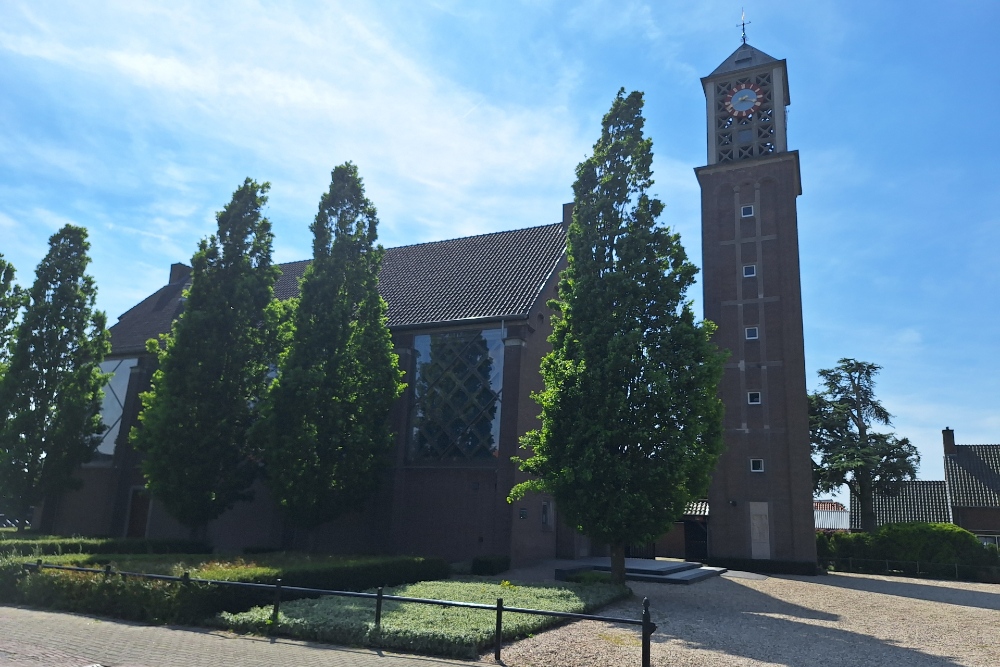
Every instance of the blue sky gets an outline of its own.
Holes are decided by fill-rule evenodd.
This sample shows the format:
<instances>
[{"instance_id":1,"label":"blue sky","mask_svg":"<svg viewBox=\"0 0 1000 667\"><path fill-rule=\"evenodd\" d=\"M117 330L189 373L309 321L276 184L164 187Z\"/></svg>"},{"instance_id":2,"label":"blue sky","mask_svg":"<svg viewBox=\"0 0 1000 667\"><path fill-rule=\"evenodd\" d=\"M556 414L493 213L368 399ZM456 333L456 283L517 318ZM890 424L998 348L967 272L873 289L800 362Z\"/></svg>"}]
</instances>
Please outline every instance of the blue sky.
<instances>
[{"instance_id":1,"label":"blue sky","mask_svg":"<svg viewBox=\"0 0 1000 667\"><path fill-rule=\"evenodd\" d=\"M267 213L274 224L278 262L310 257L309 225L334 165L354 160L380 213L380 241L389 246L555 222L570 197L574 170L598 137L601 118L619 87L646 92L647 133L654 139L655 193L668 205L663 221L678 230L691 257L700 262L699 191L692 169L706 162L704 96L699 82L738 46L741 5L748 15L748 42L772 56L787 59L790 85L789 148L800 150L803 194L798 201L808 383L817 388L816 371L847 355L883 365L877 392L894 416L895 431L916 443L923 454L922 479L942 479L940 429L951 425L960 443L1000 442L1000 375L995 370L1000 326L1000 173L996 152L998 2L715 1L355 2L49 2L4 0L0 48L0 250L28 283L50 235L67 221L89 228L100 304L111 320L166 282L170 263L189 260L198 240L214 230L214 216L246 176L273 183Z\"/></svg>"}]
</instances>

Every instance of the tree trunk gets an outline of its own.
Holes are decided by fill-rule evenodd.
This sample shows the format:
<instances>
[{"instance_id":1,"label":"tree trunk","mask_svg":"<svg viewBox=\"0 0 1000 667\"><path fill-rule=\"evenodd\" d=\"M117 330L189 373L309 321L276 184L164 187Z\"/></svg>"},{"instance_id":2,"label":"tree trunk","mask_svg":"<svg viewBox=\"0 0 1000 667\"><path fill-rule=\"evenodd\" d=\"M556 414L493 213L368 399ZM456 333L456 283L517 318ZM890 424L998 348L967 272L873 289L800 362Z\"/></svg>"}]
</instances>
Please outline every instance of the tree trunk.
<instances>
[{"instance_id":1,"label":"tree trunk","mask_svg":"<svg viewBox=\"0 0 1000 667\"><path fill-rule=\"evenodd\" d=\"M864 469L855 472L858 479L858 493L861 511L861 528L863 532L872 533L877 530L877 525L876 516L874 508L874 497L873 486L869 471Z\"/></svg>"},{"instance_id":2,"label":"tree trunk","mask_svg":"<svg viewBox=\"0 0 1000 667\"><path fill-rule=\"evenodd\" d=\"M625 544L613 544L611 547L611 577L612 583L617 584L624 585L625 581Z\"/></svg>"}]
</instances>

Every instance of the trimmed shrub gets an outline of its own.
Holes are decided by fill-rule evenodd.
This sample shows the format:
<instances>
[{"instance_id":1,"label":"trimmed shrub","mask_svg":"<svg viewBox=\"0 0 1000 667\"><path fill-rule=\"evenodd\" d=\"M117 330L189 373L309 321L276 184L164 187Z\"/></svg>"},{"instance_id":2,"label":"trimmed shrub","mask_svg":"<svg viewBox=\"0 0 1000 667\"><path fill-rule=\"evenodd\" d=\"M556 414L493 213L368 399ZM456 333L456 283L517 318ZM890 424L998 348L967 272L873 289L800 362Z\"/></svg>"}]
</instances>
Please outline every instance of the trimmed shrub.
<instances>
[{"instance_id":1,"label":"trimmed shrub","mask_svg":"<svg viewBox=\"0 0 1000 667\"><path fill-rule=\"evenodd\" d=\"M474 575L492 576L503 573L510 569L510 557L506 555L493 555L491 556L480 556L476 557L472 560L470 573Z\"/></svg>"},{"instance_id":2,"label":"trimmed shrub","mask_svg":"<svg viewBox=\"0 0 1000 667\"><path fill-rule=\"evenodd\" d=\"M853 571L880 573L890 569L909 575L967 579L1000 582L1000 558L996 549L985 548L972 533L952 524L938 523L907 523L886 525L873 534L861 533L836 533L828 535L817 534L817 550L821 561L831 562L838 569L849 569Z\"/></svg>"},{"instance_id":3,"label":"trimmed shrub","mask_svg":"<svg viewBox=\"0 0 1000 667\"><path fill-rule=\"evenodd\" d=\"M222 611L236 612L274 601L274 589L258 589L220 584L186 583L149 580L144 578L50 570L24 575L20 574L22 564L33 558L10 558L0 564L0 600L83 613L101 614L131 620L178 623L200 623ZM230 582L272 584L281 577L283 586L356 591L383 585L390 586L449 576L448 564L441 560L404 557L353 559L309 559L296 561L293 556L282 554L280 559L288 562L282 566L220 562L211 562L189 570L192 579L208 579ZM113 559L62 556L59 563L93 567L99 564L92 561ZM284 591L282 598L288 600L312 596L306 592ZM174 565L172 574L179 576L185 565Z\"/></svg>"},{"instance_id":4,"label":"trimmed shrub","mask_svg":"<svg viewBox=\"0 0 1000 667\"><path fill-rule=\"evenodd\" d=\"M939 523L907 523L882 526L876 533L836 533L827 537L817 534L817 548L822 558L887 560L959 564L973 566L983 566L1000 565L1000 560L971 533L953 524Z\"/></svg>"},{"instance_id":5,"label":"trimmed shrub","mask_svg":"<svg viewBox=\"0 0 1000 667\"><path fill-rule=\"evenodd\" d=\"M564 580L571 583L588 584L612 584L611 574L608 572L589 570L584 571L577 572L567 575Z\"/></svg>"},{"instance_id":6,"label":"trimmed shrub","mask_svg":"<svg viewBox=\"0 0 1000 667\"><path fill-rule=\"evenodd\" d=\"M36 557L67 554L209 554L213 551L206 543L199 541L185 540L108 538L87 538L75 537L69 538L46 536L34 536L26 539L15 537L0 537L0 553L12 554Z\"/></svg>"}]
</instances>

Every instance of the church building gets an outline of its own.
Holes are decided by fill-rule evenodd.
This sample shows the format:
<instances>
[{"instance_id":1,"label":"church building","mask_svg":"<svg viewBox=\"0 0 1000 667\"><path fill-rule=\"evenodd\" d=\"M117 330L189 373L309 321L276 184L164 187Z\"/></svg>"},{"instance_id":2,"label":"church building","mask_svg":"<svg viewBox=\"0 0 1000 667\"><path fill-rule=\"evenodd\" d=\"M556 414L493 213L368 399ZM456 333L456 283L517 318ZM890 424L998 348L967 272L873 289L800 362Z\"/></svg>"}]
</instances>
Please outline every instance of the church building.
<instances>
[{"instance_id":1,"label":"church building","mask_svg":"<svg viewBox=\"0 0 1000 667\"><path fill-rule=\"evenodd\" d=\"M240 504L208 526L208 539L220 550L292 547L344 553L391 553L439 556L455 561L496 554L510 555L515 565L544 559L586 557L601 549L561 523L552 498L535 494L511 506L505 497L521 476L510 459L519 453L519 437L537 426L540 409L530 394L541 389L540 360L551 348L549 299L555 298L559 274L565 265L565 233L573 206L565 205L560 223L386 250L379 288L389 307L389 324L408 386L392 413L397 448L381 492L366 509L306 533L290 529L260 483L254 501ZM699 557L816 562L795 199L800 193L798 153L787 148L784 110L790 99L785 63L744 44L703 81L707 104L708 165L695 169L702 191L702 232L705 317L717 323L716 343L730 353L720 391L725 407L725 450L717 466L706 503L697 503L708 522L687 521L686 539L701 546ZM70 534L141 537L186 537L188 533L144 489L139 457L128 443L128 431L138 423L139 393L148 388L156 360L145 352L145 341L166 332L182 309L190 270L179 264L172 267L168 284L124 314L111 329L113 348L104 369L115 374L106 389L104 420L110 427L93 461L80 470L81 489L47 501L36 524L43 531ZM284 263L275 296L294 297L307 262Z\"/></svg>"}]
</instances>

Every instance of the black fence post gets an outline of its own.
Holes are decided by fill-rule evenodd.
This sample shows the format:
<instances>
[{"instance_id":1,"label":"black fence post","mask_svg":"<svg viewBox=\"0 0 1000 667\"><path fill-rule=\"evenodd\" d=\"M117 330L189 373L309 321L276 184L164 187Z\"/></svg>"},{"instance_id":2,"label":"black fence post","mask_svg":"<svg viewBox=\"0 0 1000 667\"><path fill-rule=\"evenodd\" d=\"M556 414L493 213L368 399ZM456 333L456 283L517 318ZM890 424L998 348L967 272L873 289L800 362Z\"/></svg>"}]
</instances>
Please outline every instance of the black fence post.
<instances>
[{"instance_id":1,"label":"black fence post","mask_svg":"<svg viewBox=\"0 0 1000 667\"><path fill-rule=\"evenodd\" d=\"M643 599L642 626L642 667L651 667L651 635L656 631L657 626L651 622L651 618L649 610L649 597Z\"/></svg>"},{"instance_id":2,"label":"black fence post","mask_svg":"<svg viewBox=\"0 0 1000 667\"><path fill-rule=\"evenodd\" d=\"M494 655L496 663L501 661L502 635L502 625L503 603L503 598L497 598L496 615L495 640L495 648Z\"/></svg>"},{"instance_id":3,"label":"black fence post","mask_svg":"<svg viewBox=\"0 0 1000 667\"><path fill-rule=\"evenodd\" d=\"M383 598L383 587L379 586L377 589L375 617L375 628L376 632L380 632Z\"/></svg>"},{"instance_id":4,"label":"black fence post","mask_svg":"<svg viewBox=\"0 0 1000 667\"><path fill-rule=\"evenodd\" d=\"M190 572L185 570L182 574L182 578L181 584L186 585L190 584Z\"/></svg>"},{"instance_id":5,"label":"black fence post","mask_svg":"<svg viewBox=\"0 0 1000 667\"><path fill-rule=\"evenodd\" d=\"M276 628L278 624L279 613L281 598L281 593L282 579L277 577L275 585L275 594L272 613L268 629L268 634L271 634Z\"/></svg>"},{"instance_id":6,"label":"black fence post","mask_svg":"<svg viewBox=\"0 0 1000 667\"><path fill-rule=\"evenodd\" d=\"M106 564L104 570L104 579L106 580L111 577L112 571L112 567L110 564Z\"/></svg>"}]
</instances>

